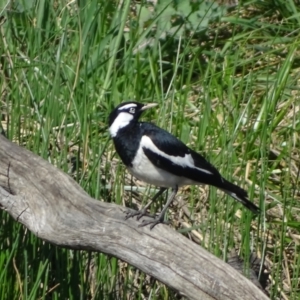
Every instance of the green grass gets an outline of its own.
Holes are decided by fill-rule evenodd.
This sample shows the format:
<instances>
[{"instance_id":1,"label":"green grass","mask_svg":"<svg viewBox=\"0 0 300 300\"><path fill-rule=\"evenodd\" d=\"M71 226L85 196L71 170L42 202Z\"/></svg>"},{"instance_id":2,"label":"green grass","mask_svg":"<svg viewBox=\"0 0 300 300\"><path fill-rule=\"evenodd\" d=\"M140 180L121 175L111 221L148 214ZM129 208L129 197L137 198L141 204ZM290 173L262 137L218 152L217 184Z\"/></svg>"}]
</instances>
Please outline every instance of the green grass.
<instances>
[{"instance_id":1,"label":"green grass","mask_svg":"<svg viewBox=\"0 0 300 300\"><path fill-rule=\"evenodd\" d=\"M128 175L115 153L107 131L107 117L113 107L123 101L133 99L143 102L157 102L159 107L144 115L143 119L153 122L170 131L209 159L228 180L234 181L248 190L251 199L262 208L262 216L257 218L221 192L209 187L187 187L180 190L177 200L168 213L173 228L199 244L222 259L226 259L234 248L245 261L246 270L251 251L265 256L271 279L268 289L271 299L299 299L300 264L298 255L300 226L299 211L300 108L299 79L300 57L299 10L293 1L243 1L226 14L216 9L214 14L205 13L202 18L211 20L201 30L198 23L185 24L185 31L169 16L177 11L166 1L161 1L159 7L151 16L148 3L144 2L91 0L86 2L48 1L17 1L7 5L0 4L1 22L0 57L1 123L9 139L32 151L68 173L92 196L100 200L139 208L154 193L144 184L137 194L131 187L142 184ZM1 212L0 241L0 299L134 299L180 299L178 295L160 283L125 263L103 254L61 249L40 240L14 221L5 212ZM162 206L159 202L150 209L154 211ZM181 12L187 14L190 8L186 7Z\"/></svg>"}]
</instances>

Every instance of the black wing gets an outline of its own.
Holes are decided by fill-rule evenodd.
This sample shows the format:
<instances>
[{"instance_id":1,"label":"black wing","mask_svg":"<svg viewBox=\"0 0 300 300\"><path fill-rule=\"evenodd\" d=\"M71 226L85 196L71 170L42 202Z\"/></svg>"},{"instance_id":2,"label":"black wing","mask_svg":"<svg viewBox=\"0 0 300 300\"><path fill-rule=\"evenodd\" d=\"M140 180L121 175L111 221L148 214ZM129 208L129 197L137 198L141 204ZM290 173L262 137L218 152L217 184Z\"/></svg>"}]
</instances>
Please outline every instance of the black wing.
<instances>
[{"instance_id":1,"label":"black wing","mask_svg":"<svg viewBox=\"0 0 300 300\"><path fill-rule=\"evenodd\" d=\"M150 123L141 123L143 135L148 136L159 150L174 158L178 157L183 158L187 155L191 155L194 162L194 168L187 165L180 165L173 162L169 159L155 152L148 148L143 147L143 151L148 158L155 166L178 176L186 177L196 182L218 186L222 183L222 177L215 167L211 164L201 155L197 153L188 147L182 142L168 132Z\"/></svg>"}]
</instances>

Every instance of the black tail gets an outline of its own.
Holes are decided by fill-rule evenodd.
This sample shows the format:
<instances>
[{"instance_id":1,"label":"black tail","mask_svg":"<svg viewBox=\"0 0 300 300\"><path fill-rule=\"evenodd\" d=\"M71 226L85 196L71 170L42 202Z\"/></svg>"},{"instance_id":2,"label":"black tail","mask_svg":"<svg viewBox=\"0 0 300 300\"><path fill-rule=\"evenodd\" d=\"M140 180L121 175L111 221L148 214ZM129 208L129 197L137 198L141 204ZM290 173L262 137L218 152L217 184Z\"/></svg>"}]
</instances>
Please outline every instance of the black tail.
<instances>
[{"instance_id":1,"label":"black tail","mask_svg":"<svg viewBox=\"0 0 300 300\"><path fill-rule=\"evenodd\" d=\"M221 189L226 193L241 203L247 208L254 213L257 214L260 212L260 209L253 203L249 201L248 196L246 191L238 186L230 182L223 178L223 182L222 187L218 187Z\"/></svg>"}]
</instances>

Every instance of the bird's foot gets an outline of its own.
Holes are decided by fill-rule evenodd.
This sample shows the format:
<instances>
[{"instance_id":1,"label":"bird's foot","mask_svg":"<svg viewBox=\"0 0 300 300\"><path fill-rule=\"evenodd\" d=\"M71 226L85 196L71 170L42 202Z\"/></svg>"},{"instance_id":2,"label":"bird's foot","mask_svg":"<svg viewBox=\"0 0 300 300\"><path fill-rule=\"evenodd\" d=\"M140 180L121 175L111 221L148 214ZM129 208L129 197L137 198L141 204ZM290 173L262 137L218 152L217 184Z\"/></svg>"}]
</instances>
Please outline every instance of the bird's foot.
<instances>
[{"instance_id":1,"label":"bird's foot","mask_svg":"<svg viewBox=\"0 0 300 300\"><path fill-rule=\"evenodd\" d=\"M128 212L130 211L124 212L126 213L125 220L130 219L128 218L132 218L136 216L137 216L137 220L140 220L143 216L152 217L150 218L155 218L155 216L153 215L151 215L147 213L147 209L140 209L142 210L134 211Z\"/></svg>"},{"instance_id":2,"label":"bird's foot","mask_svg":"<svg viewBox=\"0 0 300 300\"><path fill-rule=\"evenodd\" d=\"M144 220L141 222L143 223L138 226L139 227L143 227L149 225L150 225L150 230L151 230L158 224L168 224L171 222L164 220L164 215L163 217L159 217L154 219L155 220Z\"/></svg>"}]
</instances>

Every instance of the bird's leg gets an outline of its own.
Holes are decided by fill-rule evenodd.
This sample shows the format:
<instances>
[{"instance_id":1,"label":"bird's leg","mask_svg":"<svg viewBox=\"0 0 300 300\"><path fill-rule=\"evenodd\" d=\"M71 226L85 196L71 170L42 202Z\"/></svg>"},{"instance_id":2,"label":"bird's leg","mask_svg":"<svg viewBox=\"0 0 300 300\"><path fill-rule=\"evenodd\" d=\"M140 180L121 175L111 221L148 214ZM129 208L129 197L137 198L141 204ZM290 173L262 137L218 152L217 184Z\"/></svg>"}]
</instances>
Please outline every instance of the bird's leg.
<instances>
[{"instance_id":1,"label":"bird's leg","mask_svg":"<svg viewBox=\"0 0 300 300\"><path fill-rule=\"evenodd\" d=\"M162 223L169 223L165 221L165 214L169 206L172 202L174 199L176 195L178 190L178 186L176 185L172 190L172 192L167 201L161 212L158 217L154 220L146 221L148 220L143 220L142 224L139 225L139 227L142 227L151 224L150 229L150 230L154 228L157 224Z\"/></svg>"},{"instance_id":2,"label":"bird's leg","mask_svg":"<svg viewBox=\"0 0 300 300\"><path fill-rule=\"evenodd\" d=\"M162 195L167 189L168 188L160 188L159 190L148 204L141 209L137 211L131 212L126 212L126 216L125 219L131 218L135 216L137 216L137 220L144 216L155 217L151 215L147 215L147 210L151 205L152 203L158 199L158 197Z\"/></svg>"}]
</instances>

